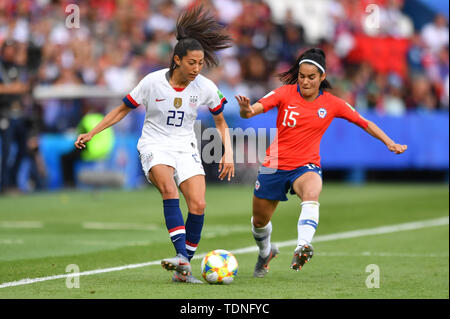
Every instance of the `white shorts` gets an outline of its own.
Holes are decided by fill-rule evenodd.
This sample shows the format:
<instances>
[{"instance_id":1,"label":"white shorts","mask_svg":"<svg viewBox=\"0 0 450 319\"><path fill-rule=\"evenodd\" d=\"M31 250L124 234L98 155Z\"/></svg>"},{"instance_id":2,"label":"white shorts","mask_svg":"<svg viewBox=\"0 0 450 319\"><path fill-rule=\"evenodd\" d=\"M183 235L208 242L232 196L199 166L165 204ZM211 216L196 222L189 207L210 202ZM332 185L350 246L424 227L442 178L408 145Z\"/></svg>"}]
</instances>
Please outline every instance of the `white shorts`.
<instances>
[{"instance_id":1,"label":"white shorts","mask_svg":"<svg viewBox=\"0 0 450 319\"><path fill-rule=\"evenodd\" d=\"M161 164L173 167L175 169L174 178L178 186L184 181L196 175L205 175L201 160L197 150L193 150L192 152L184 152L164 150L154 150L150 151L146 150L140 154L141 165L147 179L151 184L148 174L151 168L156 165Z\"/></svg>"}]
</instances>

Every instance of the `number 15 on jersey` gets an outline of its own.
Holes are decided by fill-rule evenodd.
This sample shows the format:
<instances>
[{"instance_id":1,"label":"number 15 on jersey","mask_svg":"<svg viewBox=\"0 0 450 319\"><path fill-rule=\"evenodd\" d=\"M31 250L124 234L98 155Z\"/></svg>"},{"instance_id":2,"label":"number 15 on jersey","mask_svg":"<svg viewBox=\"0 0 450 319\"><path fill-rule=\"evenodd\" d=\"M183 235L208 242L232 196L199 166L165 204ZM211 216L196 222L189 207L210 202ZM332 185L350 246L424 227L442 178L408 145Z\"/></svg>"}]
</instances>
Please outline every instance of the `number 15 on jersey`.
<instances>
[{"instance_id":1,"label":"number 15 on jersey","mask_svg":"<svg viewBox=\"0 0 450 319\"><path fill-rule=\"evenodd\" d=\"M296 120L295 116L297 116L300 114L297 112L291 111L287 109L284 109L285 113L284 118L282 124L283 126L294 127L296 126Z\"/></svg>"}]
</instances>

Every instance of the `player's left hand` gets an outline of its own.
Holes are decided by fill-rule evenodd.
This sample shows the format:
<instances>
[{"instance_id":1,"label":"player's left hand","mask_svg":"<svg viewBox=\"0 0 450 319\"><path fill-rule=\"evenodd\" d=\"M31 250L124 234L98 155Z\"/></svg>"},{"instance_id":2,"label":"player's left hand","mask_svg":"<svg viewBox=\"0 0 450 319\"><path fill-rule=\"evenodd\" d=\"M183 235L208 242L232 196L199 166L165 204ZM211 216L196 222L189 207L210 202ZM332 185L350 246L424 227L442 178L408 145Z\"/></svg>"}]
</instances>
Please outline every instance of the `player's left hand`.
<instances>
[{"instance_id":1,"label":"player's left hand","mask_svg":"<svg viewBox=\"0 0 450 319\"><path fill-rule=\"evenodd\" d=\"M86 143L90 141L92 138L92 136L88 133L83 133L85 134L80 134L74 144L76 148L81 149L87 148L86 147Z\"/></svg>"},{"instance_id":2,"label":"player's left hand","mask_svg":"<svg viewBox=\"0 0 450 319\"><path fill-rule=\"evenodd\" d=\"M228 156L227 154L224 154L219 163L219 180L223 180L226 176L229 182L233 176L234 179L234 174L235 172L234 168L234 164L232 156Z\"/></svg>"},{"instance_id":3,"label":"player's left hand","mask_svg":"<svg viewBox=\"0 0 450 319\"><path fill-rule=\"evenodd\" d=\"M394 143L390 145L388 145L388 149L396 154L401 154L407 150L407 145L402 145Z\"/></svg>"}]
</instances>

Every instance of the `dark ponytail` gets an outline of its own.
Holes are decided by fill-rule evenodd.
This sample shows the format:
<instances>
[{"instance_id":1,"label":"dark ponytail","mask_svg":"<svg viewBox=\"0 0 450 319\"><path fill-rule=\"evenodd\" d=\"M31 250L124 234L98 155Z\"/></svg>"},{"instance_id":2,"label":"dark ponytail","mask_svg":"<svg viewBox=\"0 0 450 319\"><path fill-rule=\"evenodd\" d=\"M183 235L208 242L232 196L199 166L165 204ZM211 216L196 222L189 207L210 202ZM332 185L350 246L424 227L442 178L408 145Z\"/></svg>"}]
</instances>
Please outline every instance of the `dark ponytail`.
<instances>
[{"instance_id":1,"label":"dark ponytail","mask_svg":"<svg viewBox=\"0 0 450 319\"><path fill-rule=\"evenodd\" d=\"M176 44L170 66L170 75L172 75L176 65L174 59L175 54L181 59L187 55L187 51L194 50L200 50L204 52L204 57L206 65L211 67L218 65L218 61L215 51L223 50L232 46L232 40L230 35L225 32L223 26L217 23L212 13L204 8L202 5L197 5L191 9L186 11L178 17L176 25L176 37L179 42Z\"/></svg>"},{"instance_id":2,"label":"dark ponytail","mask_svg":"<svg viewBox=\"0 0 450 319\"><path fill-rule=\"evenodd\" d=\"M300 66L299 64L302 60L306 59L311 60L317 63L326 71L326 61L325 54L322 49L318 48L313 48L306 51L298 58L294 64L288 71L281 73L277 75L281 82L285 84L294 84L298 83L298 75ZM319 89L330 89L332 88L329 82L326 79L321 82ZM318 70L321 76L324 73L318 66ZM307 62L303 63L309 63L313 65L313 63Z\"/></svg>"}]
</instances>

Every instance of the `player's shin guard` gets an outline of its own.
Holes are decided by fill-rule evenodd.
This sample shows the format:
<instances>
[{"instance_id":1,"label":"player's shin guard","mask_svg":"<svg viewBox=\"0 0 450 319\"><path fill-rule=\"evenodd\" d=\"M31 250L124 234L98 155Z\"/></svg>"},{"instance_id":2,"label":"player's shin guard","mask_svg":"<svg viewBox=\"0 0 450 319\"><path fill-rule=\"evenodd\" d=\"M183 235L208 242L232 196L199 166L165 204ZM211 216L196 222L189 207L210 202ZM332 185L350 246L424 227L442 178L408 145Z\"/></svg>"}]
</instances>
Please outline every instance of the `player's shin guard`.
<instances>
[{"instance_id":1,"label":"player's shin guard","mask_svg":"<svg viewBox=\"0 0 450 319\"><path fill-rule=\"evenodd\" d=\"M204 222L204 214L200 215L193 214L188 212L188 216L186 222L186 249L188 256L189 261L194 255L201 237L201 234Z\"/></svg>"},{"instance_id":2,"label":"player's shin guard","mask_svg":"<svg viewBox=\"0 0 450 319\"><path fill-rule=\"evenodd\" d=\"M259 249L259 255L263 258L267 257L269 255L271 246L270 244L270 240L272 231L272 225L270 220L268 224L260 228L256 228L253 223L253 217L251 218L252 228L252 233L256 243Z\"/></svg>"},{"instance_id":3,"label":"player's shin guard","mask_svg":"<svg viewBox=\"0 0 450 319\"><path fill-rule=\"evenodd\" d=\"M315 201L305 201L301 203L302 208L298 223L298 242L297 247L299 247L306 244L310 244L312 240L319 222L319 208L320 204Z\"/></svg>"},{"instance_id":4,"label":"player's shin guard","mask_svg":"<svg viewBox=\"0 0 450 319\"><path fill-rule=\"evenodd\" d=\"M164 214L167 230L168 228L170 238L173 244L177 254L180 254L188 258L188 256L185 243L186 239L186 232L183 218L182 213L179 207L179 199L169 199L163 200L164 210Z\"/></svg>"}]
</instances>

